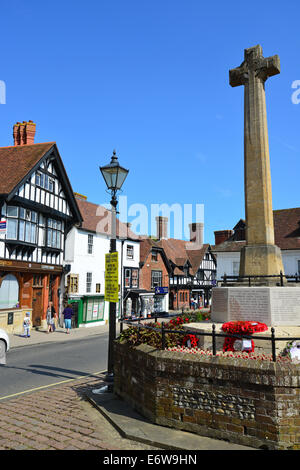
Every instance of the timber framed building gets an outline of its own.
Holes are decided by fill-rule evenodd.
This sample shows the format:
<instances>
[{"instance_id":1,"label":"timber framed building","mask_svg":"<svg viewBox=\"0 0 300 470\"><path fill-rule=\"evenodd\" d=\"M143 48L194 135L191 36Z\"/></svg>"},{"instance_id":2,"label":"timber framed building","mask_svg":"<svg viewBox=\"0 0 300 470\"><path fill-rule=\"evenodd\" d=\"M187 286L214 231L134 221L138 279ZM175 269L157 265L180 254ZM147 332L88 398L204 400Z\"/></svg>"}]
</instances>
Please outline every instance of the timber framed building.
<instances>
[{"instance_id":1,"label":"timber framed building","mask_svg":"<svg viewBox=\"0 0 300 470\"><path fill-rule=\"evenodd\" d=\"M0 231L0 325L9 331L17 331L25 310L32 312L32 326L43 326L49 300L53 301L55 310L58 314L62 282L65 236L75 224L81 224L82 219L71 185L55 142L34 144L35 124L30 122L17 123L14 127L14 146L0 148L1 179L0 184L0 208L1 212Z\"/></svg>"}]
</instances>

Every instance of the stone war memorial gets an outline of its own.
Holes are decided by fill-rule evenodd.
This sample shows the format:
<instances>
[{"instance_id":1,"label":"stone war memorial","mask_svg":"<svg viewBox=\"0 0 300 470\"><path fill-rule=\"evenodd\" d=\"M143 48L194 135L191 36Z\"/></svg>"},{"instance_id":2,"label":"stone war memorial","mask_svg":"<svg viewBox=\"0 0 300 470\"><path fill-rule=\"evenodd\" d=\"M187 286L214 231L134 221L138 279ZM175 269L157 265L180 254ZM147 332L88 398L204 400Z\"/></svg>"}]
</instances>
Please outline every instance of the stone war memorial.
<instances>
[{"instance_id":1,"label":"stone war memorial","mask_svg":"<svg viewBox=\"0 0 300 470\"><path fill-rule=\"evenodd\" d=\"M262 49L259 45L245 50L244 62L238 67L229 71L230 86L244 86L244 149L246 244L241 254L240 271L237 282L229 286L213 287L212 292L211 321L185 313L159 326L155 323L134 325L129 323L114 345L114 394L127 402L141 415L156 424L256 448L274 450L300 450L300 340L291 346L296 348L296 361L284 354L275 355L275 349L284 347L281 341L289 341L288 329L299 334L300 316L300 288L285 282L281 251L275 244L265 94L266 79L280 72L279 56L263 58ZM245 323L254 333L256 351L245 330ZM250 275L253 279L252 287L246 282ZM241 332L239 337L235 328L241 326ZM190 338L190 346L184 339ZM274 333L276 324L276 343Z\"/></svg>"},{"instance_id":2,"label":"stone war memorial","mask_svg":"<svg viewBox=\"0 0 300 470\"><path fill-rule=\"evenodd\" d=\"M217 322L250 320L263 322L269 326L282 325L300 325L300 288L286 285L280 286L280 274L284 275L284 271L280 249L274 244L274 232L271 179L265 92L265 83L268 78L280 73L280 61L277 55L271 57L263 58L262 47L258 45L244 50L244 60L240 66L229 71L229 82L232 87L244 86L244 180L245 202L246 236L246 245L241 251L239 278L235 286L212 288L212 321ZM251 276L254 281L255 287L248 287L247 279Z\"/></svg>"}]
</instances>

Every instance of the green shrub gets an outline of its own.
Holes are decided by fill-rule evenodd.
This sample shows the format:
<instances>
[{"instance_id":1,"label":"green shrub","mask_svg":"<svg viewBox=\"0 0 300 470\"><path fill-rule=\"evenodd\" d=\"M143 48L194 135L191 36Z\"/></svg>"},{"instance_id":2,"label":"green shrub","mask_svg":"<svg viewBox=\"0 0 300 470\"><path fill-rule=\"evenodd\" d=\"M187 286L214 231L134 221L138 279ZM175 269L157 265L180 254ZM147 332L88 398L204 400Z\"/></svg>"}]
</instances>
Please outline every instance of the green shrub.
<instances>
[{"instance_id":1,"label":"green shrub","mask_svg":"<svg viewBox=\"0 0 300 470\"><path fill-rule=\"evenodd\" d=\"M146 344L160 349L162 344L161 323L154 323L152 322L147 324L147 326L157 329L155 330L145 328L134 326L130 326L124 330L120 335L118 339L121 342L125 341L132 346L136 346L140 344ZM166 348L173 347L183 344L182 343L184 335L180 334L165 333L165 344ZM178 324L175 319L174 319L164 324L165 330L184 331L181 323L186 323L189 321L183 321ZM185 319L187 317L184 315ZM181 316L175 317L177 318Z\"/></svg>"}]
</instances>

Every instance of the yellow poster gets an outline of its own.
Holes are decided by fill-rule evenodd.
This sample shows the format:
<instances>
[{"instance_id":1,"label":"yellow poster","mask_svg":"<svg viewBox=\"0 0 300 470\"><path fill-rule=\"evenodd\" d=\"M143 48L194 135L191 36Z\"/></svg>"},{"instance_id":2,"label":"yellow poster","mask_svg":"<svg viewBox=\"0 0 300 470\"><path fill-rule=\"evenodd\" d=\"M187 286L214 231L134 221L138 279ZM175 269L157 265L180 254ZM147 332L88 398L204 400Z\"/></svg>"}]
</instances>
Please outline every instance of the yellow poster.
<instances>
[{"instance_id":1,"label":"yellow poster","mask_svg":"<svg viewBox=\"0 0 300 470\"><path fill-rule=\"evenodd\" d=\"M105 301L114 302L118 303L119 299L119 294L118 271L118 251L113 253L109 253L105 255Z\"/></svg>"}]
</instances>

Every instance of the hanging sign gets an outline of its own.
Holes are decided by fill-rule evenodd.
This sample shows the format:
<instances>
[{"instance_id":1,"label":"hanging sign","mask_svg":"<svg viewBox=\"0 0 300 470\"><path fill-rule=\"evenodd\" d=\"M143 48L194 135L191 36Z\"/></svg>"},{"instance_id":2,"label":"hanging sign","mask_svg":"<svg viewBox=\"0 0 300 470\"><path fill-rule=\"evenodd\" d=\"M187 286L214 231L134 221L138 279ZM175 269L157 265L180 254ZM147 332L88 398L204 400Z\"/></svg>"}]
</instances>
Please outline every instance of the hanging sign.
<instances>
[{"instance_id":1,"label":"hanging sign","mask_svg":"<svg viewBox=\"0 0 300 470\"><path fill-rule=\"evenodd\" d=\"M113 253L109 253L105 255L105 301L113 302L118 303L119 299L119 294L118 271L118 251Z\"/></svg>"}]
</instances>

